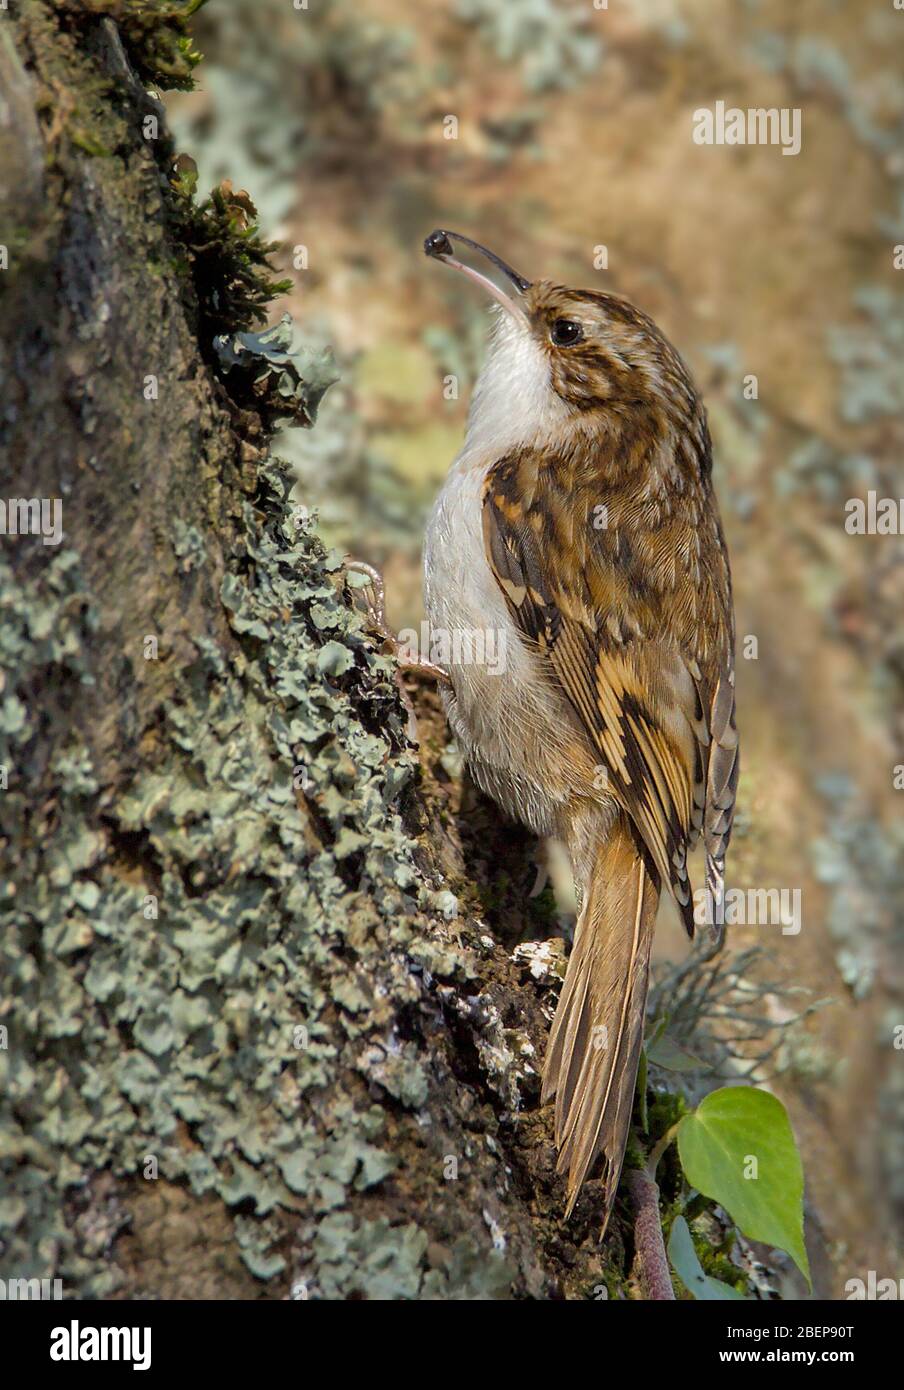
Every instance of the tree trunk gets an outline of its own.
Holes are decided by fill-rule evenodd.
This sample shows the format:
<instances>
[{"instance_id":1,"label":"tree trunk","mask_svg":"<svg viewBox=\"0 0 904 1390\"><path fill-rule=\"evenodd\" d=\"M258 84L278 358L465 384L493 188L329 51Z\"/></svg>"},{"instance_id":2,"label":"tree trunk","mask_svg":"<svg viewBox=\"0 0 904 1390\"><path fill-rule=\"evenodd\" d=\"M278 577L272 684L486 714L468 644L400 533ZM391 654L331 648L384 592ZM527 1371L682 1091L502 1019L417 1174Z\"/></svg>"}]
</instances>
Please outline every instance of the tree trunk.
<instances>
[{"instance_id":1,"label":"tree trunk","mask_svg":"<svg viewBox=\"0 0 904 1390\"><path fill-rule=\"evenodd\" d=\"M618 1231L602 1267L592 1183L568 1226L537 1078L563 953L554 945L515 953L532 874L523 839L479 803L462 816L462 788L439 761L446 738L434 695L419 692L420 757L410 747L390 661L377 653L346 588L339 556L326 554L266 445L268 416L218 370L211 334L250 326L249 296L267 300L264 268L235 279L243 247L171 177L173 150L144 80L185 75L176 4L30 0L0 23L2 198L2 443L5 499L62 500L63 538L8 534L0 538L0 716L2 903L0 1030L0 1268L4 1277L61 1277L67 1296L426 1298L595 1296L623 1264ZM499 909L486 896L502 855L511 856L509 901ZM217 231L219 250L205 261L198 246Z\"/></svg>"}]
</instances>

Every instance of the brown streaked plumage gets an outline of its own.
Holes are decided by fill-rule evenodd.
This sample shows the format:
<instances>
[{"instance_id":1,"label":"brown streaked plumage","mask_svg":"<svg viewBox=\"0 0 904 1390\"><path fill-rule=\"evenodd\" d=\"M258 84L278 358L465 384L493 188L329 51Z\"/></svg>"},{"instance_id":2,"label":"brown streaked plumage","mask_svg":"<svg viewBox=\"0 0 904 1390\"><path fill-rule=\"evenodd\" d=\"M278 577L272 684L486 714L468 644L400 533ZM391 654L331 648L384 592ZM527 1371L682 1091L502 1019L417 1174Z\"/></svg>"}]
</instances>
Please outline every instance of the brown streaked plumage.
<instances>
[{"instance_id":1,"label":"brown streaked plumage","mask_svg":"<svg viewBox=\"0 0 904 1390\"><path fill-rule=\"evenodd\" d=\"M555 1098L555 1132L571 1210L596 1158L604 1159L604 1229L614 1199L630 1122L643 1027L651 941L661 887L667 887L693 935L694 909L686 857L702 834L707 853L707 892L714 919L720 922L723 875L738 773L737 735L734 727L733 626L729 564L711 481L711 448L703 407L680 357L646 315L616 296L527 280L496 261L519 292L514 300L493 289L509 313L500 319L472 404L466 440L430 519L425 557L427 607L434 626L450 629L494 621L511 640L508 669L494 679L470 666L452 666L448 713L477 781L507 809L541 834L556 834L569 848L581 905L576 936L544 1066L543 1099ZM482 280L452 257L451 233L434 233L427 251Z\"/></svg>"}]
</instances>

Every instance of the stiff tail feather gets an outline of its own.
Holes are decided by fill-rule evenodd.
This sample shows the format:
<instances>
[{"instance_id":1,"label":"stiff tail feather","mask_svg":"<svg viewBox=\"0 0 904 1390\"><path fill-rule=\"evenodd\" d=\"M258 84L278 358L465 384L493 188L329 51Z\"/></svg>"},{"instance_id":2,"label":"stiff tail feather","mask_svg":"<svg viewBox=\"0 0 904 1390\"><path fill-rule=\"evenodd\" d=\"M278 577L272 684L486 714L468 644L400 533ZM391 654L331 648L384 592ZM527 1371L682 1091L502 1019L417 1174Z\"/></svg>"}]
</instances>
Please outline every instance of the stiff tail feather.
<instances>
[{"instance_id":1,"label":"stiff tail feather","mask_svg":"<svg viewBox=\"0 0 904 1390\"><path fill-rule=\"evenodd\" d=\"M584 895L568 969L553 1024L544 1068L542 1100L555 1099L555 1138L559 1153L557 1171L568 1173L566 1217L570 1215L584 1181L599 1153L605 1156L603 1234L606 1228L618 1185L631 1117L643 1032L651 948L660 887L648 862L641 856L626 817L620 815L599 851Z\"/></svg>"}]
</instances>

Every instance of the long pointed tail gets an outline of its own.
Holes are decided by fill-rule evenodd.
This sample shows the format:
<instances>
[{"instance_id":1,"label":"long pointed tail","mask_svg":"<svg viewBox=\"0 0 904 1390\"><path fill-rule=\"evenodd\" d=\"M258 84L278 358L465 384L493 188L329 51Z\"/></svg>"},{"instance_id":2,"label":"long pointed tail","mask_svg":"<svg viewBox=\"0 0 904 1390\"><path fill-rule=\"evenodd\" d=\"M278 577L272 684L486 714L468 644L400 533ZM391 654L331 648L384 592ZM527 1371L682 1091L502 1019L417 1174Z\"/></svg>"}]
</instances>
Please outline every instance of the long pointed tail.
<instances>
[{"instance_id":1,"label":"long pointed tail","mask_svg":"<svg viewBox=\"0 0 904 1390\"><path fill-rule=\"evenodd\" d=\"M566 977L552 1027L543 1078L543 1101L555 1096L555 1138L559 1149L558 1172L568 1171L566 1216L570 1215L589 1170L601 1151L605 1156L603 1233L608 1223L622 1167L632 1109L643 1031L651 946L660 888L638 851L626 817L620 816L599 851L584 896Z\"/></svg>"}]
</instances>

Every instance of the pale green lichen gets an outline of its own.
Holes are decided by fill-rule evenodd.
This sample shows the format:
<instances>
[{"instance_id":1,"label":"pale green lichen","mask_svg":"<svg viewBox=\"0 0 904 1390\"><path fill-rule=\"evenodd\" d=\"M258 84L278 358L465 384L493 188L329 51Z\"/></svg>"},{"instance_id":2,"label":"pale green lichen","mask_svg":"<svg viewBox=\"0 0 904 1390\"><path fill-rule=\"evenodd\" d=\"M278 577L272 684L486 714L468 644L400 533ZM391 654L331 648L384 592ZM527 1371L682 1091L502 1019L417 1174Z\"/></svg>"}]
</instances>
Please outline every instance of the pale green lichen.
<instances>
[{"instance_id":1,"label":"pale green lichen","mask_svg":"<svg viewBox=\"0 0 904 1390\"><path fill-rule=\"evenodd\" d=\"M904 301L891 290L874 285L861 288L854 296L855 305L862 315L862 322L842 327L834 326L828 332L829 354L842 372L840 407L841 418L848 424L859 425L889 416L898 416L904 408L904 386L900 369L901 355L904 348Z\"/></svg>"},{"instance_id":2,"label":"pale green lichen","mask_svg":"<svg viewBox=\"0 0 904 1390\"><path fill-rule=\"evenodd\" d=\"M346 139L350 126L360 137L360 148L371 157L383 110L389 108L397 119L417 89L431 87L431 76L413 62L414 36L410 29L368 16L354 0L331 0L330 5L310 4L307 10L294 10L282 0L233 0L206 8L198 17L199 42L209 56L204 66L205 108L174 107L170 121L180 144L196 153L205 188L226 178L251 192L266 226L279 226L297 201L299 164L321 153L335 141L335 126Z\"/></svg>"},{"instance_id":3,"label":"pale green lichen","mask_svg":"<svg viewBox=\"0 0 904 1390\"><path fill-rule=\"evenodd\" d=\"M582 7L565 0L525 0L517 7L504 0L457 0L456 13L460 19L476 26L492 46L499 61L506 65L516 63L520 65L526 87L533 91L569 86L597 70L602 52L602 43L593 31L590 14Z\"/></svg>"},{"instance_id":4,"label":"pale green lichen","mask_svg":"<svg viewBox=\"0 0 904 1390\"><path fill-rule=\"evenodd\" d=\"M245 572L227 574L222 594L241 648L228 654L203 637L166 710L165 758L142 771L97 825L95 779L84 748L68 748L56 761L57 802L51 822L29 804L28 767L18 777L18 751L29 747L41 716L17 692L24 680L64 685L90 679L83 645L96 621L72 551L59 555L26 591L5 587L0 645L7 680L3 704L3 757L13 774L2 802L3 832L17 841L22 856L4 885L5 926L1 947L9 1046L0 1052L3 1105L3 1269L18 1276L57 1273L84 1295L111 1291L116 1267L81 1252L64 1217L65 1197L102 1168L139 1179L149 1154L157 1158L160 1177L222 1198L241 1218L235 1231L245 1262L258 1279L282 1273L285 1259L273 1253L280 1211L294 1211L301 1192L315 1214L341 1207L348 1191L374 1187L393 1171L397 1158L380 1145L388 1114L379 1107L353 1104L349 1068L405 1108L423 1105L428 1084L417 1054L385 1031L414 987L404 953L419 900L429 905L433 893L417 872L397 804L414 771L387 662L371 652L336 582L339 565L286 502L289 481L277 464L264 468L263 514L248 506ZM407 1236L384 1230L376 1246L366 1226L352 1233L400 1297L421 1275L387 1271L412 1259ZM377 733L364 725L351 697L364 683ZM314 1096L333 1095L329 1126L317 1123ZM340 1289L346 1264L327 1271L322 1291ZM123 862L140 844L141 882ZM190 556L197 544L179 531L175 546ZM306 803L315 809L320 831L313 843ZM346 1267L361 1278L356 1255Z\"/></svg>"},{"instance_id":5,"label":"pale green lichen","mask_svg":"<svg viewBox=\"0 0 904 1390\"><path fill-rule=\"evenodd\" d=\"M285 420L296 426L310 427L315 421L319 405L326 391L339 379L332 353L329 349L314 350L296 343L293 322L290 315L284 314L279 323L259 333L241 332L217 336L213 344L223 372L231 377L231 389L235 390L234 378L238 377L244 384L256 407L268 421Z\"/></svg>"}]
</instances>

